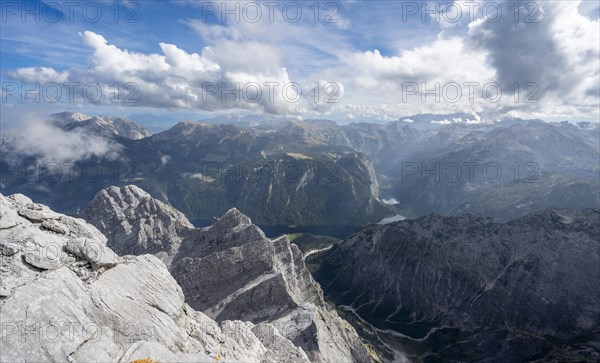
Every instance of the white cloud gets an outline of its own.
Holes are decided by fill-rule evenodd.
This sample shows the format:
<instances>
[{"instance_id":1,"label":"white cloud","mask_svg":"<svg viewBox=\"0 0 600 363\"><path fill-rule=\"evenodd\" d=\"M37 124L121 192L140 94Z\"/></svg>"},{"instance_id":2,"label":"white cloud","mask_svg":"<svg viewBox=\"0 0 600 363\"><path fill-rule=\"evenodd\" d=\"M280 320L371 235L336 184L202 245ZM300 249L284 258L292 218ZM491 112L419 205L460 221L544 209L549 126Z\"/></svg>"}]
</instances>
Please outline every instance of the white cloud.
<instances>
[{"instance_id":1,"label":"white cloud","mask_svg":"<svg viewBox=\"0 0 600 363\"><path fill-rule=\"evenodd\" d=\"M272 3L274 7L271 12L267 4L241 1L239 6L243 8L247 3L256 4L262 9L262 16L255 21L247 21L243 18L239 21L235 21L233 16L220 14L216 16L223 21L219 24L210 24L200 19L189 19L182 21L196 32L213 51L216 60L225 68L230 64L236 67L244 67L253 71L260 71L266 67L286 67L292 79L301 79L297 82L313 83L319 79L326 79L330 82L340 82L339 75L333 74L331 78L324 76L328 69L337 66L338 60L344 53L353 50L351 39L347 37L351 20L341 14L338 7L334 14L328 3L319 3L320 11L315 14L315 4L298 2L294 4L302 6L302 15L298 22L287 21L283 15L285 3L278 4ZM224 3L219 3L217 11L224 11ZM337 22L325 23L326 18L330 21L338 20Z\"/></svg>"},{"instance_id":2,"label":"white cloud","mask_svg":"<svg viewBox=\"0 0 600 363\"><path fill-rule=\"evenodd\" d=\"M165 61L170 68L182 72L181 75L190 75L190 73L199 72L219 71L220 69L218 64L207 59L196 53L189 54L173 45L172 44L160 43L160 47L165 56Z\"/></svg>"},{"instance_id":3,"label":"white cloud","mask_svg":"<svg viewBox=\"0 0 600 363\"><path fill-rule=\"evenodd\" d=\"M414 29L400 22L399 5L359 7L362 3L341 5L338 24L315 23L309 10L298 24L283 21L279 10L273 23L265 15L256 23L245 21L226 21L220 24L211 24L195 19L179 20L202 38L204 47L196 52L185 51L175 44L160 43L160 52L156 54L137 53L116 47L99 34L87 31L82 34L83 43L93 52L86 67L58 71L51 68L21 68L8 74L18 79L30 82L69 81L102 83L104 97L99 103L112 105L110 85L133 82L140 88L135 98L140 102L123 106L216 111L239 109L277 114L344 113L349 117L385 119L419 113L482 113L490 117L512 116L531 117L599 118L599 85L600 29L597 15L597 7L577 1L527 2L522 4L538 4L539 23L523 23L528 10L522 10L520 22L514 22L513 0L499 3L504 11L500 21L492 22L482 16L485 1L455 0L454 4L463 12L458 23L418 24ZM481 87L477 89L473 102L466 95L466 87L459 102L435 101L430 96L424 103L421 97L422 89L408 102L403 101L402 84L413 82L431 89L437 84L476 82L482 85L495 81L502 87L503 97L498 103L483 100ZM344 93L338 104L312 103L310 85L323 80L335 83ZM263 85L261 101L235 100L224 91L252 83ZM282 96L282 85L295 81L303 86L303 101L291 103ZM522 88L530 81L539 85L538 103L523 103L528 91ZM515 102L510 88L518 81L521 89L519 102ZM270 99L265 82L277 82L274 99ZM220 86L218 92L203 92L202 87L206 82ZM467 10L473 5L475 20ZM343 13L345 8L352 8L356 11Z\"/></svg>"},{"instance_id":4,"label":"white cloud","mask_svg":"<svg viewBox=\"0 0 600 363\"><path fill-rule=\"evenodd\" d=\"M130 103L121 105L136 107L181 108L204 110L224 110L240 108L252 111L279 114L290 114L310 111L316 106L302 98L298 101L286 68L281 66L279 59L270 46L255 42L245 42L241 44L223 44L212 48L206 47L202 53L188 53L172 44L160 43L162 54L143 54L121 49L111 44L101 35L88 31L82 33L83 44L94 49L86 69L74 68L60 73L50 68L22 68L10 73L12 77L27 82L76 82L80 85L92 83L101 87L101 98L97 101L102 104L115 104L114 84L119 85L123 89L126 84L133 83L137 89L134 95L128 92ZM75 88L75 96L81 95L81 86ZM95 100L96 91L86 100ZM85 102L86 98L80 97L79 102Z\"/></svg>"},{"instance_id":5,"label":"white cloud","mask_svg":"<svg viewBox=\"0 0 600 363\"><path fill-rule=\"evenodd\" d=\"M600 72L600 24L598 19L593 20L579 13L580 1L521 2L518 13L520 21L515 21L514 1L501 3L504 15L498 22L491 22L480 19L469 24L469 40L483 51L488 53L492 64L497 71L497 81L506 92L517 82L521 87L521 100L528 92L522 88L532 81L538 89L535 97L539 102L532 103L518 102L506 102L496 111L519 113L527 115L554 116L564 115L568 117L586 116L598 117Z\"/></svg>"},{"instance_id":6,"label":"white cloud","mask_svg":"<svg viewBox=\"0 0 600 363\"><path fill-rule=\"evenodd\" d=\"M211 176L207 175L203 175L202 173L182 173L181 176L185 178L196 179L203 183L213 183L215 180L215 178Z\"/></svg>"},{"instance_id":7,"label":"white cloud","mask_svg":"<svg viewBox=\"0 0 600 363\"><path fill-rule=\"evenodd\" d=\"M600 85L600 28L598 18L592 19L580 13L582 1L522 2L519 14L519 21L515 21L514 1L495 3L493 12L500 6L503 15L496 21L485 17L481 1L470 14L468 8L477 3L457 0L454 4L462 9L463 15L452 31L446 30L449 24L440 23L441 31L436 40L395 54L385 55L377 49L350 53L343 59L348 68L345 72L349 78L342 78L348 91L346 101L360 106L361 112L346 109L352 117L380 112L386 116L390 111L383 111L381 105L398 102L391 106L393 114L468 112L477 112L492 120L507 116L550 118L554 117L598 119L600 115L598 83ZM423 102L423 85L432 90L438 82L443 86L451 82L477 82L473 101L467 97L468 87L462 87L463 97L457 102L449 102L443 93L439 102L429 95ZM407 101L403 97L402 86L414 81L420 85L416 95ZM493 100L496 85L503 93L499 101ZM516 96L512 90L517 83L521 92ZM486 95L483 89L484 85L493 85ZM457 27L464 27L466 33L462 33Z\"/></svg>"},{"instance_id":8,"label":"white cloud","mask_svg":"<svg viewBox=\"0 0 600 363\"><path fill-rule=\"evenodd\" d=\"M370 106L368 114L360 113L366 117L373 113L382 112L382 115L401 115L424 113L481 112L486 102L480 98L482 86L495 80L495 69L488 64L486 53L473 48L460 37L446 37L441 34L435 41L409 50L405 50L396 55L387 56L376 50L349 54L345 59L349 78L342 81L348 90L346 99L356 105ZM469 90L468 82L478 82L481 86L474 90ZM432 91L439 96L430 94L422 97ZM471 100L470 93L474 94L475 99Z\"/></svg>"},{"instance_id":9,"label":"white cloud","mask_svg":"<svg viewBox=\"0 0 600 363\"><path fill-rule=\"evenodd\" d=\"M104 157L112 160L119 156L120 149L119 145L104 137L88 133L79 128L69 131L64 130L38 113L21 109L11 112L3 109L4 126L10 129L2 136L9 140L9 149L5 150L8 158L18 155L38 156L40 163L54 163L61 164L74 162L92 157Z\"/></svg>"},{"instance_id":10,"label":"white cloud","mask_svg":"<svg viewBox=\"0 0 600 363\"><path fill-rule=\"evenodd\" d=\"M494 70L487 65L485 54L469 48L460 37L445 38L441 37L432 43L410 50L404 51L396 56L384 56L377 50L351 54L346 61L361 74L361 79L366 80L365 87L378 87L384 82L398 87L403 82L442 82L486 81L494 78Z\"/></svg>"},{"instance_id":11,"label":"white cloud","mask_svg":"<svg viewBox=\"0 0 600 363\"><path fill-rule=\"evenodd\" d=\"M23 67L25 68L20 68L15 71L11 73L11 76L31 83L45 83L52 82L63 83L68 80L68 72L58 72L52 68L44 67Z\"/></svg>"}]
</instances>

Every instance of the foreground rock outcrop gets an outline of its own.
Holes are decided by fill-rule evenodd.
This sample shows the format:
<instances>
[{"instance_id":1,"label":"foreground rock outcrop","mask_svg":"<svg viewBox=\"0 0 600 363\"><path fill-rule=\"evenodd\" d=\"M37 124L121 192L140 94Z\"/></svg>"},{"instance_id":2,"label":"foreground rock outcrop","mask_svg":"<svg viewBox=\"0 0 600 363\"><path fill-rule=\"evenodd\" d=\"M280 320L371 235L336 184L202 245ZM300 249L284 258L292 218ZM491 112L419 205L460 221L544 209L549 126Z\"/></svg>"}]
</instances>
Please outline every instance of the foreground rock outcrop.
<instances>
[{"instance_id":1,"label":"foreground rock outcrop","mask_svg":"<svg viewBox=\"0 0 600 363\"><path fill-rule=\"evenodd\" d=\"M236 319L249 322L262 331L278 330L282 340L288 340L312 361L325 362L364 362L372 359L352 326L337 315L335 308L326 304L321 290L306 268L300 250L285 237L271 240L244 215L235 209L231 209L209 227L194 229L189 227L189 222L171 207L156 201L148 194L136 186L112 187L99 192L82 215L109 238L108 245L118 251L151 251L166 260L172 275L182 288L187 304L218 322ZM171 245L155 241L178 241ZM153 237L147 239L150 227Z\"/></svg>"},{"instance_id":2,"label":"foreground rock outcrop","mask_svg":"<svg viewBox=\"0 0 600 363\"><path fill-rule=\"evenodd\" d=\"M89 221L98 227L107 238L109 247L119 255L129 255L154 254L168 264L178 250L182 240L194 227L183 214L170 206L151 197L148 193L137 187L128 186L123 188L115 187L110 187L103 190L88 205L80 215L80 217Z\"/></svg>"},{"instance_id":3,"label":"foreground rock outcrop","mask_svg":"<svg viewBox=\"0 0 600 363\"><path fill-rule=\"evenodd\" d=\"M203 313L195 310L185 303L183 293L163 262L151 255L118 257L106 244L106 238L94 227L83 220L58 214L22 195L4 196L0 194L0 314L2 318L0 362L126 362L147 358L162 362L225 362L229 361L258 362L308 362L306 353L284 336L285 332L268 323L255 324L238 320L222 320L218 323Z\"/></svg>"},{"instance_id":4,"label":"foreground rock outcrop","mask_svg":"<svg viewBox=\"0 0 600 363\"><path fill-rule=\"evenodd\" d=\"M414 360L509 362L591 362L600 360L600 211L592 209L578 211L557 209L505 223L498 223L480 216L443 217L434 215L365 229L332 248L319 257L320 270L314 275L330 298L366 326L366 334L372 334L382 349L391 353L396 349L408 351Z\"/></svg>"}]
</instances>

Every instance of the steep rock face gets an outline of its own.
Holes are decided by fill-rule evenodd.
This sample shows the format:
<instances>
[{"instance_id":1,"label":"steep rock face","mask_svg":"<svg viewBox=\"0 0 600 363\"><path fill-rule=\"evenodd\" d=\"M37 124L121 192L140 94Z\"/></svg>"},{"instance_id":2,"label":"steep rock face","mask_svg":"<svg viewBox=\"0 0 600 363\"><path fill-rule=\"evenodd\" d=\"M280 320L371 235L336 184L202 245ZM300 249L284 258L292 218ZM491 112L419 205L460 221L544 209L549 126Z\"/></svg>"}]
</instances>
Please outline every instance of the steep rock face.
<instances>
[{"instance_id":1,"label":"steep rock face","mask_svg":"<svg viewBox=\"0 0 600 363\"><path fill-rule=\"evenodd\" d=\"M90 204L85 209L80 216L101 230L108 240L107 245L119 255L126 255L155 254L164 261L175 255L182 238L193 226L182 213L167 205L153 198L139 187L133 186L119 187L110 187L99 192Z\"/></svg>"},{"instance_id":2,"label":"steep rock face","mask_svg":"<svg viewBox=\"0 0 600 363\"><path fill-rule=\"evenodd\" d=\"M256 223L270 225L275 220L277 224L288 225L330 225L345 226L362 225L365 220L375 222L386 216L386 212L391 212L387 206L381 204L378 199L379 186L371 163L363 154L357 153L332 154L312 153L290 153L275 153L264 159L248 165L233 177L229 176L225 180L227 205L234 206L240 210L254 215L253 219ZM188 204L179 202L175 205Z\"/></svg>"},{"instance_id":3,"label":"steep rock face","mask_svg":"<svg viewBox=\"0 0 600 363\"><path fill-rule=\"evenodd\" d=\"M285 236L271 241L251 220L236 209L232 209L208 227L200 229L188 229L186 223L171 214L172 222L161 222L172 226L179 225L186 227L175 231L171 238L181 241L176 251L159 246L160 251L169 253L170 271L182 288L187 304L219 322L234 319L256 323L256 330L276 328L284 339L289 340L312 361L326 362L353 361L365 362L371 359L356 332L349 324L338 316L334 309L324 302L321 289L305 267L301 252ZM115 243L138 245L137 234L129 229L114 226L144 225L160 218L152 217L142 221L134 211L138 202L132 200L126 204L122 204L116 213L107 208L94 215L98 207L104 208L114 194L140 196L145 199L145 194L136 187L111 188L101 192L86 210L85 215L89 222L110 235L104 220L112 220L111 229L119 231L118 235L113 234ZM131 251L131 246L120 246L117 250Z\"/></svg>"},{"instance_id":4,"label":"steep rock face","mask_svg":"<svg viewBox=\"0 0 600 363\"><path fill-rule=\"evenodd\" d=\"M335 246L321 258L320 268L315 277L335 302L369 322L385 348L407 346L415 359L429 356L444 360L471 361L475 360L506 361L544 360L549 361L598 361L600 355L600 211L589 209L584 211L554 210L502 224L482 217L469 216L451 217L432 216L367 228Z\"/></svg>"},{"instance_id":5,"label":"steep rock face","mask_svg":"<svg viewBox=\"0 0 600 363\"><path fill-rule=\"evenodd\" d=\"M47 362L51 361L108 362L125 362L147 358L162 362L188 362L241 361L264 362L273 361L308 362L307 355L284 336L275 326L267 324L256 326L249 322L223 320L220 324L185 304L183 292L162 262L152 255L119 257L105 245L106 239L98 230L84 221L58 214L22 195L0 196L0 311L2 322L0 362Z\"/></svg>"}]
</instances>

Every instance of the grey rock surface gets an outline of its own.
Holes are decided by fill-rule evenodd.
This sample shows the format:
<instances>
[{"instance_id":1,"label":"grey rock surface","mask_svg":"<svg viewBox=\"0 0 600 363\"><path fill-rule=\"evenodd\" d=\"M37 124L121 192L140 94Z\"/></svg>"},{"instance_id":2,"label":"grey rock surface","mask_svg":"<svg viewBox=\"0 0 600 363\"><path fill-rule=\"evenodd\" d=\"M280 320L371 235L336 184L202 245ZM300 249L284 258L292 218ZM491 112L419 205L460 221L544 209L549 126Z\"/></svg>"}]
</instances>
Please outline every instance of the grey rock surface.
<instances>
[{"instance_id":1,"label":"grey rock surface","mask_svg":"<svg viewBox=\"0 0 600 363\"><path fill-rule=\"evenodd\" d=\"M2 320L0 362L129 362L136 359L149 359L162 362L272 362L276 361L307 362L306 356L278 331L276 327L265 323L259 326L250 322L223 320L218 323L201 312L196 311L185 303L183 292L162 261L151 255L118 257L106 244L106 239L96 228L82 220L57 214L21 195L6 196L0 195L0 312ZM44 224L53 220L59 228L50 229Z\"/></svg>"},{"instance_id":2,"label":"grey rock surface","mask_svg":"<svg viewBox=\"0 0 600 363\"><path fill-rule=\"evenodd\" d=\"M183 214L164 203L153 198L139 187L133 186L124 187L111 187L100 191L89 205L83 211L80 216L101 230L108 240L107 245L119 255L126 255L155 254L167 263L177 251L182 239L194 227Z\"/></svg>"},{"instance_id":3,"label":"grey rock surface","mask_svg":"<svg viewBox=\"0 0 600 363\"><path fill-rule=\"evenodd\" d=\"M181 287L187 304L216 321L240 320L255 324L259 337L266 331L278 331L276 335L270 334L275 341L266 344L286 347L281 354L294 356L293 361L342 362L364 362L372 359L352 326L338 315L334 308L325 304L322 291L305 266L301 251L285 237L271 240L246 216L234 208L205 228L191 228L189 222L180 213L157 201L134 185L120 188L112 187L100 192L81 215L108 236L110 246L116 251L154 253L166 261L173 276ZM166 243L154 244L152 250L139 248L150 245L155 241L172 241L171 245ZM153 227L156 232L152 235L140 232ZM282 346L286 339L292 343Z\"/></svg>"}]
</instances>

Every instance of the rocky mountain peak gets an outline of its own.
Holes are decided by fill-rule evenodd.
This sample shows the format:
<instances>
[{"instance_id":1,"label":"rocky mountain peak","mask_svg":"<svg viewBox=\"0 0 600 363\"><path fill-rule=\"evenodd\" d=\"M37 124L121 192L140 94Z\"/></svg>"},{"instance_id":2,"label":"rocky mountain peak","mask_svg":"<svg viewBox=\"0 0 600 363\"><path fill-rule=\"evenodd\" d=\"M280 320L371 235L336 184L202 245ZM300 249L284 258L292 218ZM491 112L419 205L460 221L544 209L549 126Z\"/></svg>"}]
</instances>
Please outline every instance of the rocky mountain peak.
<instances>
[{"instance_id":1,"label":"rocky mountain peak","mask_svg":"<svg viewBox=\"0 0 600 363\"><path fill-rule=\"evenodd\" d=\"M91 117L87 115L81 113L75 112L60 112L62 113L57 113L50 115L51 118L56 121L65 124L73 122L78 122L91 119Z\"/></svg>"},{"instance_id":2,"label":"rocky mountain peak","mask_svg":"<svg viewBox=\"0 0 600 363\"><path fill-rule=\"evenodd\" d=\"M172 275L181 287L187 304L217 321L240 320L262 327L268 324L277 328L283 339L291 341L298 350L312 361L369 361L369 356L355 330L330 307L325 304L320 286L315 282L306 267L300 250L285 237L270 240L250 219L234 207L206 228L192 228L178 219L180 213L149 196L137 187L128 186L119 188L108 188L98 194L81 215L107 235L109 243L128 253L154 253L166 263ZM174 241L172 248L167 248L165 241ZM148 230L160 231L151 235ZM168 228L181 225L185 228ZM147 206L160 206L153 209Z\"/></svg>"},{"instance_id":3,"label":"rocky mountain peak","mask_svg":"<svg viewBox=\"0 0 600 363\"><path fill-rule=\"evenodd\" d=\"M228 210L222 217L217 219L213 224L221 228L226 229L230 229L235 227L239 225L251 225L252 223L250 218L243 214L235 207Z\"/></svg>"},{"instance_id":4,"label":"rocky mountain peak","mask_svg":"<svg viewBox=\"0 0 600 363\"><path fill-rule=\"evenodd\" d=\"M106 244L106 238L94 227L83 220L56 213L43 205L34 203L23 195L4 196L0 194L0 310L2 321L0 360L4 362L61 361L129 362L140 359L159 362L265 361L308 362L306 353L283 335L278 326L267 323L256 325L250 322L225 320L218 322L186 305L182 290L162 262L152 255L118 257Z\"/></svg>"},{"instance_id":5,"label":"rocky mountain peak","mask_svg":"<svg viewBox=\"0 0 600 363\"><path fill-rule=\"evenodd\" d=\"M50 120L60 127L66 130L72 130L82 128L97 134L113 136L119 136L135 140L142 139L151 135L149 132L133 121L123 118L118 117L100 116L95 116L91 117L80 113L72 112L63 112L50 115Z\"/></svg>"},{"instance_id":6,"label":"rocky mountain peak","mask_svg":"<svg viewBox=\"0 0 600 363\"><path fill-rule=\"evenodd\" d=\"M110 187L100 191L84 210L80 216L99 228L106 236L108 240L108 246L121 255L150 253L155 254L161 253L158 257L166 261L170 256L174 256L179 247L182 236L194 227L183 214L170 206L152 197L139 187L132 185L121 187Z\"/></svg>"}]
</instances>

